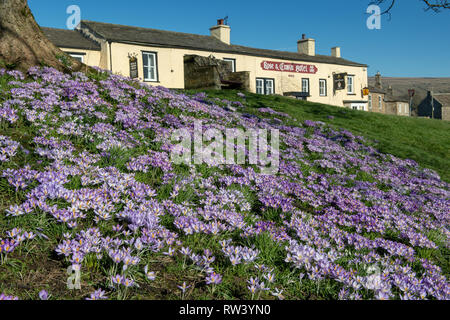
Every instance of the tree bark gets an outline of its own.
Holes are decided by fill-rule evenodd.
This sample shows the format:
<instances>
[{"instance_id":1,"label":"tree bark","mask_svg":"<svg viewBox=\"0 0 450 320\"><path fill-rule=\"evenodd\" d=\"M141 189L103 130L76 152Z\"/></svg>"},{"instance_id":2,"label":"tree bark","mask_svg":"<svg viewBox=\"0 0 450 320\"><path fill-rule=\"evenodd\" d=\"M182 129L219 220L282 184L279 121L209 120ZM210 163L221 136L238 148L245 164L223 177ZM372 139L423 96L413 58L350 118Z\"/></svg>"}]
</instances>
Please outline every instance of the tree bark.
<instances>
[{"instance_id":1,"label":"tree bark","mask_svg":"<svg viewBox=\"0 0 450 320\"><path fill-rule=\"evenodd\" d=\"M0 68L8 68L26 71L33 66L49 66L65 72L81 71L88 68L84 64L64 53L49 40L45 36L35 20L26 0L0 0Z\"/></svg>"}]
</instances>

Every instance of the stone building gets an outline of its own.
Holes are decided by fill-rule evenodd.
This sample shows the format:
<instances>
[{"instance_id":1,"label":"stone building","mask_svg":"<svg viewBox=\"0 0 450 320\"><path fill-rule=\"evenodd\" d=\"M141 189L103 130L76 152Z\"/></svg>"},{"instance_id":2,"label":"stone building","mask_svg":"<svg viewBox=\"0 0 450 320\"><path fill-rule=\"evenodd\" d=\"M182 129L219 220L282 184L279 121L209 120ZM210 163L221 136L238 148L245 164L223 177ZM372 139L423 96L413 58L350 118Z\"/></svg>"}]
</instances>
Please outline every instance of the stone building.
<instances>
[{"instance_id":1,"label":"stone building","mask_svg":"<svg viewBox=\"0 0 450 320\"><path fill-rule=\"evenodd\" d=\"M406 116L411 116L409 104L408 100L394 95L393 89L390 85L387 89L383 89L382 80L381 74L378 72L375 77L375 86L369 86L369 111L374 112L393 115Z\"/></svg>"},{"instance_id":2,"label":"stone building","mask_svg":"<svg viewBox=\"0 0 450 320\"><path fill-rule=\"evenodd\" d=\"M409 101L406 99L398 97L393 95L392 88L389 88L386 95L385 96L385 114L397 115L402 116L411 116L409 104Z\"/></svg>"},{"instance_id":3,"label":"stone building","mask_svg":"<svg viewBox=\"0 0 450 320\"><path fill-rule=\"evenodd\" d=\"M341 57L340 47L331 48L331 55L316 55L315 40L303 36L297 43L298 52L293 52L252 48L231 43L231 28L221 20L211 28L209 35L200 35L136 27L119 25L82 20L78 27L73 31L43 28L48 37L59 47L89 65L98 67L126 76L133 76L152 85L161 85L169 88L186 89L185 76L185 56L194 55L206 57L212 56L217 59L227 61L234 72L248 72L249 91L262 94L275 94L284 95L289 92L300 95L307 100L327 104L367 110L367 96L363 95L362 89L368 86L367 65L347 60ZM341 75L344 79L337 88L335 75ZM132 65L130 57L135 57Z\"/></svg>"},{"instance_id":4,"label":"stone building","mask_svg":"<svg viewBox=\"0 0 450 320\"><path fill-rule=\"evenodd\" d=\"M387 92L382 89L377 87L369 86L369 93L370 91L368 98L368 111L371 112L382 113L386 113L385 98L386 93Z\"/></svg>"},{"instance_id":5,"label":"stone building","mask_svg":"<svg viewBox=\"0 0 450 320\"><path fill-rule=\"evenodd\" d=\"M435 93L432 91L428 91L427 97L419 104L418 109L418 117L427 117L436 119L440 119L450 121L450 93Z\"/></svg>"}]
</instances>

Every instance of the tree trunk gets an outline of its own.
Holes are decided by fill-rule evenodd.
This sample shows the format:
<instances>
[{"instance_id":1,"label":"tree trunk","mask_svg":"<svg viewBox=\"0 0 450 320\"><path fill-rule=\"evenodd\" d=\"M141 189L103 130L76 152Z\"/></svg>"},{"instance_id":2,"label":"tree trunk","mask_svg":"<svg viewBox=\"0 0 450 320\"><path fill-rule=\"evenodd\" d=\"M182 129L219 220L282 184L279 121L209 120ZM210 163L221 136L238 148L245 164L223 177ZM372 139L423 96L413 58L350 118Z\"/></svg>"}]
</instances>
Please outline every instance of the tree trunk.
<instances>
[{"instance_id":1,"label":"tree trunk","mask_svg":"<svg viewBox=\"0 0 450 320\"><path fill-rule=\"evenodd\" d=\"M26 71L33 66L49 66L65 72L80 71L87 68L85 65L61 51L49 40L45 36L35 20L26 0L0 0L0 68L8 68Z\"/></svg>"}]
</instances>

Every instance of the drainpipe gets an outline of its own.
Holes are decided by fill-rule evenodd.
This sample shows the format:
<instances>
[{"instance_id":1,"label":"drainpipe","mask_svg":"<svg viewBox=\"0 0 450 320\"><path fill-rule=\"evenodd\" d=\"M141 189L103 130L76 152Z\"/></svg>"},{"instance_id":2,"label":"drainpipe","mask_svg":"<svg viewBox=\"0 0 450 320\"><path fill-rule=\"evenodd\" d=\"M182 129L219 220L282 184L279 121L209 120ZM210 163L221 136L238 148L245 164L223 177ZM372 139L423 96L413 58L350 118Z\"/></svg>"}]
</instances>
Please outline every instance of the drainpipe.
<instances>
[{"instance_id":1,"label":"drainpipe","mask_svg":"<svg viewBox=\"0 0 450 320\"><path fill-rule=\"evenodd\" d=\"M112 54L111 47L111 43L112 42L108 41L109 46L110 62L110 70L112 73Z\"/></svg>"}]
</instances>

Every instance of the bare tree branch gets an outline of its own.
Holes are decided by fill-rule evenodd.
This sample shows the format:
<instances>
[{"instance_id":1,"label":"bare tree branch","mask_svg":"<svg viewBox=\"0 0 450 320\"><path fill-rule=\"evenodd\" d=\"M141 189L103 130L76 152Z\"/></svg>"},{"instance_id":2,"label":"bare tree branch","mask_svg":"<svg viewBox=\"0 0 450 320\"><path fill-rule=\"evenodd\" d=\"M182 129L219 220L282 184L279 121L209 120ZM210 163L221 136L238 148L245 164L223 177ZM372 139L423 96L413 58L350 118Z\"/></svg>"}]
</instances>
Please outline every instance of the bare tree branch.
<instances>
[{"instance_id":1,"label":"bare tree branch","mask_svg":"<svg viewBox=\"0 0 450 320\"><path fill-rule=\"evenodd\" d=\"M450 0L419 0L425 4L425 9L426 11L431 10L435 12L441 12L442 9L450 9ZM391 2L390 3L390 4L387 8L387 9L382 12L381 15L385 15L386 14L390 15L390 13L396 2L396 0L377 0L375 1L371 1L370 4L382 5L382 4Z\"/></svg>"}]
</instances>

